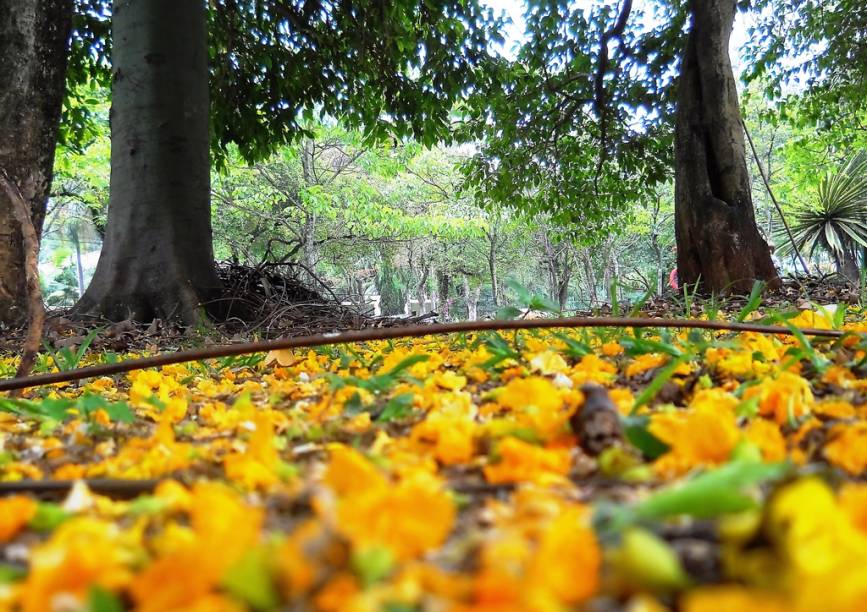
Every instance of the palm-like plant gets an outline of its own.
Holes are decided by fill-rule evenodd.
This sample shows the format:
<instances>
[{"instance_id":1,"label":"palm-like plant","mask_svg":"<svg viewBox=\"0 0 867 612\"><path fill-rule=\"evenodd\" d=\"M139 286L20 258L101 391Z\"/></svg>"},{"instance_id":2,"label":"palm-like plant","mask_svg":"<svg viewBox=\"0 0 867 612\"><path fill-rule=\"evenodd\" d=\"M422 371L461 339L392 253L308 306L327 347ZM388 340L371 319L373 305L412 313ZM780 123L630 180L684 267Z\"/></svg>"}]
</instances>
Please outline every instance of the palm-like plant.
<instances>
[{"instance_id":1,"label":"palm-like plant","mask_svg":"<svg viewBox=\"0 0 867 612\"><path fill-rule=\"evenodd\" d=\"M824 176L818 186L816 205L804 205L796 209L790 224L795 243L800 251L812 255L818 249L822 249L833 257L838 271L853 281L859 278L857 253L860 247L867 248L867 151L860 151L835 173ZM792 252L792 245L784 234L776 236L782 255Z\"/></svg>"}]
</instances>

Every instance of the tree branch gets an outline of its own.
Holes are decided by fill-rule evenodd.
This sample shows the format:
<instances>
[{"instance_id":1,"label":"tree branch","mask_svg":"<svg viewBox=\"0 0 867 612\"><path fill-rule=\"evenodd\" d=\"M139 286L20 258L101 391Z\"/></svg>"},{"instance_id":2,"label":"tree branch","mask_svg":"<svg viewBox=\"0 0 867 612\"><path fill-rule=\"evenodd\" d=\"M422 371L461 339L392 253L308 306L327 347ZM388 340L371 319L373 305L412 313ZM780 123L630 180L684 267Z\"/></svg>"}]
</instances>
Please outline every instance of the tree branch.
<instances>
[{"instance_id":1,"label":"tree branch","mask_svg":"<svg viewBox=\"0 0 867 612\"><path fill-rule=\"evenodd\" d=\"M611 27L603 33L600 39L599 64L594 79L594 109L598 117L600 126L600 136L599 153L594 181L594 189L598 196L598 180L605 160L607 148L607 130L608 112L604 79L609 67L608 43L612 40L619 39L625 30L626 24L632 8L632 0L624 0L616 21Z\"/></svg>"}]
</instances>

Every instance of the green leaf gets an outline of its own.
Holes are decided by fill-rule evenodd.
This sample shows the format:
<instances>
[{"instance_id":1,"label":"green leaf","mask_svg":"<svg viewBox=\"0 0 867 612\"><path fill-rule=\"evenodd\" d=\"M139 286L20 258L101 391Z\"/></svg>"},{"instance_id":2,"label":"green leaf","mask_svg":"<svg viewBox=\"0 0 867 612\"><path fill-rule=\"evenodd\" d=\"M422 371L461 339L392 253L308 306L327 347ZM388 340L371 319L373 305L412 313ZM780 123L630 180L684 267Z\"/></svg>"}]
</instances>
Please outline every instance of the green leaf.
<instances>
[{"instance_id":1,"label":"green leaf","mask_svg":"<svg viewBox=\"0 0 867 612\"><path fill-rule=\"evenodd\" d=\"M404 418L409 415L412 411L414 396L410 393L405 393L396 396L390 399L376 420L380 422L386 422Z\"/></svg>"},{"instance_id":2,"label":"green leaf","mask_svg":"<svg viewBox=\"0 0 867 612\"><path fill-rule=\"evenodd\" d=\"M38 401L34 401L6 398L0 398L0 411L9 412L21 417L58 421L64 421L70 417L68 410L75 406L76 401L67 399L49 399Z\"/></svg>"},{"instance_id":3,"label":"green leaf","mask_svg":"<svg viewBox=\"0 0 867 612\"><path fill-rule=\"evenodd\" d=\"M622 422L625 436L629 442L639 450L646 457L652 461L669 451L670 447L651 433L648 429L650 418L646 415L623 417Z\"/></svg>"},{"instance_id":4,"label":"green leaf","mask_svg":"<svg viewBox=\"0 0 867 612\"><path fill-rule=\"evenodd\" d=\"M222 583L227 592L257 610L275 609L279 603L279 597L273 582L265 549L258 548L249 551L231 567L223 578Z\"/></svg>"},{"instance_id":5,"label":"green leaf","mask_svg":"<svg viewBox=\"0 0 867 612\"><path fill-rule=\"evenodd\" d=\"M559 304L555 302L546 296L534 295L527 305L529 310L534 311L539 311L553 313L559 313L560 309Z\"/></svg>"},{"instance_id":6,"label":"green leaf","mask_svg":"<svg viewBox=\"0 0 867 612\"><path fill-rule=\"evenodd\" d=\"M518 318L522 314L521 310L513 306L507 306L501 308L496 311L495 318L499 320L510 320Z\"/></svg>"},{"instance_id":7,"label":"green leaf","mask_svg":"<svg viewBox=\"0 0 867 612\"><path fill-rule=\"evenodd\" d=\"M567 347L565 352L570 356L576 358L581 358L593 352L590 346L585 343L577 341L566 334L561 332L553 333L553 336L562 341Z\"/></svg>"},{"instance_id":8,"label":"green leaf","mask_svg":"<svg viewBox=\"0 0 867 612\"><path fill-rule=\"evenodd\" d=\"M654 520L681 515L688 515L697 518L711 518L729 513L738 512L755 507L756 502L747 492L748 488L758 484L781 479L790 471L790 465L786 463L769 464L744 461L733 461L719 468L705 472L681 484L660 490L634 508L636 518L640 520Z\"/></svg>"},{"instance_id":9,"label":"green leaf","mask_svg":"<svg viewBox=\"0 0 867 612\"><path fill-rule=\"evenodd\" d=\"M521 305L528 306L533 298L531 293L528 288L515 279L507 279L506 285L515 292L518 298L518 301Z\"/></svg>"},{"instance_id":10,"label":"green leaf","mask_svg":"<svg viewBox=\"0 0 867 612\"><path fill-rule=\"evenodd\" d=\"M388 576L394 570L395 559L393 554L390 549L382 546L375 546L354 553L351 560L351 567L361 581L362 585L368 587Z\"/></svg>"},{"instance_id":11,"label":"green leaf","mask_svg":"<svg viewBox=\"0 0 867 612\"><path fill-rule=\"evenodd\" d=\"M128 512L132 516L146 516L159 514L165 510L170 504L164 499L150 495L143 495L138 497L130 503Z\"/></svg>"},{"instance_id":12,"label":"green leaf","mask_svg":"<svg viewBox=\"0 0 867 612\"><path fill-rule=\"evenodd\" d=\"M758 280L756 280L753 285L747 302L739 312L737 318L737 322L743 322L749 314L755 311L760 306L762 299L762 293L765 287L765 282Z\"/></svg>"},{"instance_id":13,"label":"green leaf","mask_svg":"<svg viewBox=\"0 0 867 612\"><path fill-rule=\"evenodd\" d=\"M344 404L344 412L351 415L361 413L364 409L364 404L363 404L359 393L355 391Z\"/></svg>"},{"instance_id":14,"label":"green leaf","mask_svg":"<svg viewBox=\"0 0 867 612\"><path fill-rule=\"evenodd\" d=\"M395 376L417 364L428 361L430 356L426 355L410 355L402 360L392 368L384 375L389 376Z\"/></svg>"},{"instance_id":15,"label":"green leaf","mask_svg":"<svg viewBox=\"0 0 867 612\"><path fill-rule=\"evenodd\" d=\"M630 310L628 316L633 318L638 316L646 302L651 298L653 294L653 290L649 290L644 293L642 297L637 300Z\"/></svg>"},{"instance_id":16,"label":"green leaf","mask_svg":"<svg viewBox=\"0 0 867 612\"><path fill-rule=\"evenodd\" d=\"M742 401L735 409L735 413L738 418L752 418L758 415L759 409L759 396L755 396L747 400Z\"/></svg>"},{"instance_id":17,"label":"green leaf","mask_svg":"<svg viewBox=\"0 0 867 612\"><path fill-rule=\"evenodd\" d=\"M0 585L6 585L20 580L27 576L27 570L18 566L4 563L0 563Z\"/></svg>"},{"instance_id":18,"label":"green leaf","mask_svg":"<svg viewBox=\"0 0 867 612\"><path fill-rule=\"evenodd\" d=\"M55 503L47 502L40 502L37 507L36 513L28 523L29 527L37 531L49 532L55 529L62 523L70 517L70 514L59 505Z\"/></svg>"},{"instance_id":19,"label":"green leaf","mask_svg":"<svg viewBox=\"0 0 867 612\"><path fill-rule=\"evenodd\" d=\"M77 401L76 406L84 416L89 417L95 412L100 409L104 410L112 421L130 423L134 421L134 414L129 405L124 402L109 402L99 395L85 394Z\"/></svg>"},{"instance_id":20,"label":"green leaf","mask_svg":"<svg viewBox=\"0 0 867 612\"><path fill-rule=\"evenodd\" d=\"M651 353L661 353L669 355L673 357L679 357L684 354L681 350L671 344L642 338L623 337L620 342L628 355L633 356Z\"/></svg>"},{"instance_id":21,"label":"green leaf","mask_svg":"<svg viewBox=\"0 0 867 612\"><path fill-rule=\"evenodd\" d=\"M119 597L113 593L105 589L98 585L92 585L88 591L87 608L87 612L123 612L125 608Z\"/></svg>"},{"instance_id":22,"label":"green leaf","mask_svg":"<svg viewBox=\"0 0 867 612\"><path fill-rule=\"evenodd\" d=\"M133 422L135 418L134 412L132 410L129 405L124 402L114 402L106 405L105 409L111 420L128 424Z\"/></svg>"},{"instance_id":23,"label":"green leaf","mask_svg":"<svg viewBox=\"0 0 867 612\"><path fill-rule=\"evenodd\" d=\"M639 408L653 399L666 382L673 376L678 367L689 359L689 355L681 355L681 356L671 360L666 366L661 369L650 383L642 391L636 398L632 410L633 414Z\"/></svg>"}]
</instances>

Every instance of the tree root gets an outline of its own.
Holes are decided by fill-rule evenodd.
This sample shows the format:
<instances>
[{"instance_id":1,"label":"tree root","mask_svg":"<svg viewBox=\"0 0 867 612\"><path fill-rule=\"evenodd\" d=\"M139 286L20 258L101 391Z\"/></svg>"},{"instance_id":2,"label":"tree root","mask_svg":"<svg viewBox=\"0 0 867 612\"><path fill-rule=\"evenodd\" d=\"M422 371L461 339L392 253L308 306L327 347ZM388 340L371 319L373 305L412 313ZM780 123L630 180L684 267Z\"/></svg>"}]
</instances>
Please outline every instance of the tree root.
<instances>
[{"instance_id":1,"label":"tree root","mask_svg":"<svg viewBox=\"0 0 867 612\"><path fill-rule=\"evenodd\" d=\"M29 207L19 188L9 177L5 170L0 167L0 180L12 204L13 215L20 227L25 258L25 269L27 297L27 306L29 322L26 336L22 349L21 360L15 378L26 378L33 367L41 342L45 319L45 312L39 280L38 263L39 239L32 221Z\"/></svg>"}]
</instances>

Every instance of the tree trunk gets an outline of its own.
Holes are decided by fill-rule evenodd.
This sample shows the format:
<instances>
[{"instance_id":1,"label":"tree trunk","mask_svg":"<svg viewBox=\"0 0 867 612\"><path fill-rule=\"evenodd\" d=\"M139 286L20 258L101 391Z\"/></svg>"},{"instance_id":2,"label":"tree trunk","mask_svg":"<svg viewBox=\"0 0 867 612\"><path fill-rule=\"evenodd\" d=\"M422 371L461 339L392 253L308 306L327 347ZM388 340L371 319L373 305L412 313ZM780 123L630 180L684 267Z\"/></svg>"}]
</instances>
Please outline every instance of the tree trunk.
<instances>
[{"instance_id":1,"label":"tree trunk","mask_svg":"<svg viewBox=\"0 0 867 612\"><path fill-rule=\"evenodd\" d=\"M572 274L572 267L570 257L569 246L565 245L562 251L562 265L560 268L561 272L559 276L556 299L561 312L565 310L568 302L568 297L569 285Z\"/></svg>"},{"instance_id":2,"label":"tree trunk","mask_svg":"<svg viewBox=\"0 0 867 612\"><path fill-rule=\"evenodd\" d=\"M598 302L597 292L596 287L597 281L593 266L592 259L590 253L590 249L586 248L581 248L581 257L587 282L588 298L588 303L591 308L595 306Z\"/></svg>"},{"instance_id":3,"label":"tree trunk","mask_svg":"<svg viewBox=\"0 0 867 612\"><path fill-rule=\"evenodd\" d=\"M30 207L31 216L37 235L41 234L52 177L55 150L64 92L69 39L73 7L73 0L0 0L0 166L17 186ZM12 212L12 204L4 190L0 190L0 324L20 324L26 319L27 311L22 237Z\"/></svg>"},{"instance_id":4,"label":"tree trunk","mask_svg":"<svg viewBox=\"0 0 867 612\"><path fill-rule=\"evenodd\" d=\"M615 301L614 286L617 281L614 258L613 248L613 243L610 239L605 241L605 247L602 252L603 256L603 279L604 289L608 304L613 305Z\"/></svg>"},{"instance_id":5,"label":"tree trunk","mask_svg":"<svg viewBox=\"0 0 867 612\"><path fill-rule=\"evenodd\" d=\"M463 278L463 289L467 311L467 320L474 321L478 319L478 303L481 291L481 287L471 288L469 277L465 275Z\"/></svg>"},{"instance_id":6,"label":"tree trunk","mask_svg":"<svg viewBox=\"0 0 867 612\"><path fill-rule=\"evenodd\" d=\"M114 0L113 5L113 77L111 123L112 148L109 208L105 240L94 278L75 310L116 320L131 318L137 320L178 317L188 324L197 321L200 305L219 295L221 287L214 268L210 211L208 74L207 67L206 12L204 3L169 0Z\"/></svg>"},{"instance_id":7,"label":"tree trunk","mask_svg":"<svg viewBox=\"0 0 867 612\"><path fill-rule=\"evenodd\" d=\"M654 294L658 296L662 295L664 288L664 276L662 250L658 241L658 234L654 226L653 232L651 235L651 249L654 255L655 269L655 281Z\"/></svg>"},{"instance_id":8,"label":"tree trunk","mask_svg":"<svg viewBox=\"0 0 867 612\"><path fill-rule=\"evenodd\" d=\"M756 279L764 280L776 287L780 282L771 260L769 250L756 225L745 157L744 139L737 93L728 52L728 47L735 14L736 0L691 0L692 25L682 62L678 90L675 142L675 204L679 278L681 283L700 283L701 288L710 292L748 292Z\"/></svg>"},{"instance_id":9,"label":"tree trunk","mask_svg":"<svg viewBox=\"0 0 867 612\"><path fill-rule=\"evenodd\" d=\"M488 261L488 265L491 283L492 299L492 303L495 310L499 305L498 276L497 274L496 255L497 232L495 227L491 232L486 232L489 242Z\"/></svg>"},{"instance_id":10,"label":"tree trunk","mask_svg":"<svg viewBox=\"0 0 867 612\"><path fill-rule=\"evenodd\" d=\"M613 305L616 301L619 304L621 295L620 270L618 256L613 246L608 252L611 271L609 275L608 296L609 303Z\"/></svg>"},{"instance_id":11,"label":"tree trunk","mask_svg":"<svg viewBox=\"0 0 867 612\"><path fill-rule=\"evenodd\" d=\"M76 276L78 292L79 299L83 294L85 290L84 271L82 261L79 232L77 227L73 226L70 230L70 234L75 250Z\"/></svg>"},{"instance_id":12,"label":"tree trunk","mask_svg":"<svg viewBox=\"0 0 867 612\"><path fill-rule=\"evenodd\" d=\"M860 279L860 272L855 247L849 248L847 244L843 250L842 255L838 257L835 255L838 273L842 274L846 279L854 283L858 283Z\"/></svg>"},{"instance_id":13,"label":"tree trunk","mask_svg":"<svg viewBox=\"0 0 867 612\"><path fill-rule=\"evenodd\" d=\"M386 315L397 315L404 312L406 297L399 286L398 270L395 268L391 253L383 251L380 269L375 279L375 283L380 296L380 303L382 312Z\"/></svg>"},{"instance_id":14,"label":"tree trunk","mask_svg":"<svg viewBox=\"0 0 867 612\"><path fill-rule=\"evenodd\" d=\"M449 319L450 303L449 295L450 285L450 276L445 271L437 270L436 274L438 298L439 298L439 314L445 322Z\"/></svg>"},{"instance_id":15,"label":"tree trunk","mask_svg":"<svg viewBox=\"0 0 867 612\"><path fill-rule=\"evenodd\" d=\"M315 239L316 222L315 211L304 209L304 217L302 247L302 262L306 268L304 276L312 287L318 282L314 275L314 269L317 257L317 249ZM314 141L309 138L305 138L302 143L301 158L303 176L306 186L310 187L317 184L316 176L314 171L315 157Z\"/></svg>"}]
</instances>

